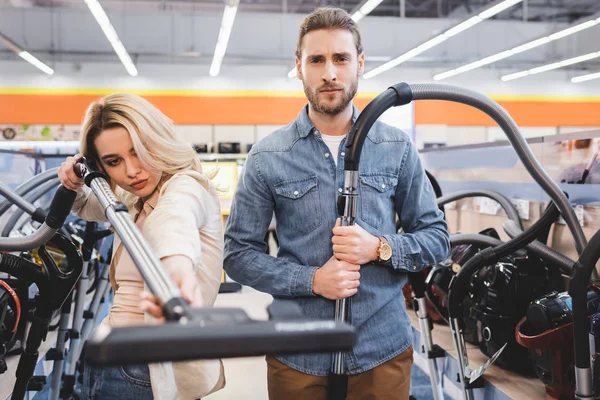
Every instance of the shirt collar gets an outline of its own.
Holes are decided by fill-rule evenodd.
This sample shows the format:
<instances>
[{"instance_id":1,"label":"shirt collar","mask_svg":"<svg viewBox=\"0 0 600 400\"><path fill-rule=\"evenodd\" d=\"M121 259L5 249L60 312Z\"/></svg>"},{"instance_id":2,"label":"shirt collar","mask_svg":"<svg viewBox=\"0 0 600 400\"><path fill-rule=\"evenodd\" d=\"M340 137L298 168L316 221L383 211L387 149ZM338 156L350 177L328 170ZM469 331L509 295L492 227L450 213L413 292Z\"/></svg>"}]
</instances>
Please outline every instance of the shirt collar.
<instances>
[{"instance_id":1,"label":"shirt collar","mask_svg":"<svg viewBox=\"0 0 600 400\"><path fill-rule=\"evenodd\" d=\"M146 214L150 214L151 211L154 210L158 202L160 191L162 187L168 178L164 174L154 191L149 198L145 201L141 198L139 198L135 201L134 206L136 213L139 213L143 207Z\"/></svg>"},{"instance_id":2,"label":"shirt collar","mask_svg":"<svg viewBox=\"0 0 600 400\"><path fill-rule=\"evenodd\" d=\"M301 138L305 138L316 129L308 116L308 103L302 109L295 120L298 133ZM360 114L360 112L356 106L352 104L353 109L352 122L352 127Z\"/></svg>"}]
</instances>

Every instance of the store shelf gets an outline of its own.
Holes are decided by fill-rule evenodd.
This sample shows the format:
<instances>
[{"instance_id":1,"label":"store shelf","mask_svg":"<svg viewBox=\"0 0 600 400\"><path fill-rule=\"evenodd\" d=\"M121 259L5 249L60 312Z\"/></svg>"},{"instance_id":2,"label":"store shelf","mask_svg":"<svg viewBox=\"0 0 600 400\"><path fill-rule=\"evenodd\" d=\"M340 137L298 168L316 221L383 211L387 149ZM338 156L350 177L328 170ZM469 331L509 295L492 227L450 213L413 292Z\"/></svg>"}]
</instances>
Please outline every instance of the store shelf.
<instances>
[{"instance_id":1,"label":"store shelf","mask_svg":"<svg viewBox=\"0 0 600 400\"><path fill-rule=\"evenodd\" d=\"M539 399L545 399L545 385L536 377L528 378L491 364L484 374L484 388L473 390L474 400L489 400L528 399L532 400ZM459 369L452 341L451 330L449 326L435 323L433 331L433 341L447 352L445 357L438 360L438 369L444 373L444 391L449 398L456 399L462 399L462 393L457 378ZM427 361L424 355L420 352L421 344L418 319L414 311L409 308L408 313L410 317L413 330L414 355L415 363L428 374ZM467 344L470 367L474 370L489 359L474 345Z\"/></svg>"}]
</instances>

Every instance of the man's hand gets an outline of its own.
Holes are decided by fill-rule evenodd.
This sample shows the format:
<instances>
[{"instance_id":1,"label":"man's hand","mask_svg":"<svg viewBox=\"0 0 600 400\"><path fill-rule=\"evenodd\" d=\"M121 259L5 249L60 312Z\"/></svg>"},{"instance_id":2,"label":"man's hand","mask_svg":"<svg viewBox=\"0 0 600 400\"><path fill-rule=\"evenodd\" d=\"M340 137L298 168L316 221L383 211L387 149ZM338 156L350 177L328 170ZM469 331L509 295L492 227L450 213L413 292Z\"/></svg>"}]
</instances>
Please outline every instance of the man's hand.
<instances>
[{"instance_id":1,"label":"man's hand","mask_svg":"<svg viewBox=\"0 0 600 400\"><path fill-rule=\"evenodd\" d=\"M334 257L341 261L345 261L354 264L363 265L367 263L378 259L377 251L379 247L379 239L372 235L357 224L350 226L341 226L341 221L338 217L333 232L334 235L332 239Z\"/></svg>"},{"instance_id":2,"label":"man's hand","mask_svg":"<svg viewBox=\"0 0 600 400\"><path fill-rule=\"evenodd\" d=\"M171 278L175 284L180 290L183 298L194 307L201 307L203 303L196 275L191 260L185 256L178 255L166 257L162 259L163 264L167 269ZM143 291L140 295L141 299L141 309L158 319L157 323L163 323L165 320L157 298L147 291Z\"/></svg>"},{"instance_id":3,"label":"man's hand","mask_svg":"<svg viewBox=\"0 0 600 400\"><path fill-rule=\"evenodd\" d=\"M346 298L352 296L357 293L360 279L360 265L356 265L346 262L337 260L335 257L331 257L323 266L316 271L313 280L313 292L316 294L331 300L336 300Z\"/></svg>"}]
</instances>

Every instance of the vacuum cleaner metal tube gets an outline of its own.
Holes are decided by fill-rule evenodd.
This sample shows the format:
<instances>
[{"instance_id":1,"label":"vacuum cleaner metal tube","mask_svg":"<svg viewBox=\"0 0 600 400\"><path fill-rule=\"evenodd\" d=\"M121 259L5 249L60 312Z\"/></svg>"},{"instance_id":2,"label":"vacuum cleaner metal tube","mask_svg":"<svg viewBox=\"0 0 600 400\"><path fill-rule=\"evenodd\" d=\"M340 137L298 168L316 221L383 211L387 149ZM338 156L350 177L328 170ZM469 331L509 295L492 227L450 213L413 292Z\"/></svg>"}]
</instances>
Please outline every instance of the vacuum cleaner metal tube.
<instances>
[{"instance_id":1,"label":"vacuum cleaner metal tube","mask_svg":"<svg viewBox=\"0 0 600 400\"><path fill-rule=\"evenodd\" d=\"M353 226L356 215L358 187L358 170L361 149L368 132L375 121L389 108L397 103L397 93L386 91L370 102L354 124L348 136L346 144L347 149L344 164L344 175L343 190L338 199L338 213L341 217L341 226ZM329 377L328 396L329 400L342 400L346 398L347 386L347 377L344 373L344 358L342 353L337 353L333 356L331 373ZM335 311L335 322L346 322L348 299L336 300Z\"/></svg>"},{"instance_id":2,"label":"vacuum cleaner metal tube","mask_svg":"<svg viewBox=\"0 0 600 400\"><path fill-rule=\"evenodd\" d=\"M343 206L341 220L341 226L348 226L353 225L356 216L357 202L358 175L357 171L345 171L344 176L344 183L342 195L343 201L339 202ZM342 323L345 323L347 319L347 308L346 299L336 300L335 316L335 320ZM342 375L344 373L343 368L343 353L336 353L334 357L333 366L333 372L338 375Z\"/></svg>"},{"instance_id":3,"label":"vacuum cleaner metal tube","mask_svg":"<svg viewBox=\"0 0 600 400\"><path fill-rule=\"evenodd\" d=\"M22 197L23 197L32 190L38 187L45 182L49 180L53 179L57 177L57 172L58 168L53 168L45 171L39 174L34 176L22 184L14 190L14 193ZM4 214L13 204L13 203L6 198L0 202L0 215Z\"/></svg>"},{"instance_id":4,"label":"vacuum cleaner metal tube","mask_svg":"<svg viewBox=\"0 0 600 400\"><path fill-rule=\"evenodd\" d=\"M458 351L457 357L459 365L459 374L461 382L461 387L463 394L463 398L468 400L472 400L473 396L471 390L467 389L467 384L468 384L466 375L469 368L467 354L463 335L452 335L455 349ZM460 332L459 320L456 318L450 318L450 322L453 332Z\"/></svg>"},{"instance_id":5,"label":"vacuum cleaner metal tube","mask_svg":"<svg viewBox=\"0 0 600 400\"><path fill-rule=\"evenodd\" d=\"M146 241L140 233L135 224L125 205L119 201L108 184L103 174L96 171L91 171L83 162L75 164L74 170L77 175L84 178L85 183L90 187L104 209L106 216L121 239L125 247L135 263L139 268L141 275L151 291L155 294L164 310L167 320L178 320L183 323L187 321L190 309L181 295L179 290L171 280L158 258L154 255Z\"/></svg>"},{"instance_id":6,"label":"vacuum cleaner metal tube","mask_svg":"<svg viewBox=\"0 0 600 400\"><path fill-rule=\"evenodd\" d=\"M22 208L15 210L6 223L0 236L5 237L9 237L11 232L15 229L19 230L30 220L43 223L46 213L42 208L37 208L34 214L32 214L28 211ZM60 183L59 179L54 179L45 182L39 186L33 189L26 194L22 195L24 200L32 204L42 197L46 195L57 187ZM25 212L31 215L31 219L22 217Z\"/></svg>"},{"instance_id":7,"label":"vacuum cleaner metal tube","mask_svg":"<svg viewBox=\"0 0 600 400\"><path fill-rule=\"evenodd\" d=\"M39 247L52 239L55 234L62 226L69 214L75 198L75 193L61 186L60 186L55 193L48 212L42 225L38 228L36 232L30 235L23 237L4 237L0 238L0 251L12 252L17 251L27 251Z\"/></svg>"},{"instance_id":8,"label":"vacuum cleaner metal tube","mask_svg":"<svg viewBox=\"0 0 600 400\"><path fill-rule=\"evenodd\" d=\"M579 400L587 399L591 399L595 398L593 393L592 374L590 368L581 368L575 367L576 393L575 398Z\"/></svg>"},{"instance_id":9,"label":"vacuum cleaner metal tube","mask_svg":"<svg viewBox=\"0 0 600 400\"><path fill-rule=\"evenodd\" d=\"M36 212L36 208L34 205L27 201L7 187L7 186L0 182L0 194L8 199L12 203L16 205L23 210L29 214L33 216Z\"/></svg>"},{"instance_id":10,"label":"vacuum cleaner metal tube","mask_svg":"<svg viewBox=\"0 0 600 400\"><path fill-rule=\"evenodd\" d=\"M357 204L358 180L358 172L349 170L344 172L344 181L342 194L338 200L338 212L341 216L341 226L347 226L353 225L356 216ZM347 378L344 374L344 355L341 351L333 355L332 368L332 372L329 378L329 388L328 395L330 400L340 400L345 399L347 390ZM336 322L346 323L347 319L347 299L340 299L336 301L334 318Z\"/></svg>"},{"instance_id":11,"label":"vacuum cleaner metal tube","mask_svg":"<svg viewBox=\"0 0 600 400\"><path fill-rule=\"evenodd\" d=\"M433 326L428 314L428 309L426 297L427 286L424 271L418 271L420 272L408 273L408 282L410 285L414 296L413 303L413 308L416 312L419 322L421 342L421 351L426 357L428 361L428 370L430 378L434 400L443 400L443 389L441 383L442 378L435 359L444 357L445 352L438 346L434 345L432 337L432 332Z\"/></svg>"},{"instance_id":12,"label":"vacuum cleaner metal tube","mask_svg":"<svg viewBox=\"0 0 600 400\"><path fill-rule=\"evenodd\" d=\"M427 303L425 297L416 298L418 306L416 314L418 315L420 331L424 342L423 344L428 360L428 366L430 374L430 378L432 387L432 392L434 400L443 400L444 398L441 384L442 380L441 374L439 372L435 358L429 356L433 350L434 346L431 333L427 311Z\"/></svg>"}]
</instances>

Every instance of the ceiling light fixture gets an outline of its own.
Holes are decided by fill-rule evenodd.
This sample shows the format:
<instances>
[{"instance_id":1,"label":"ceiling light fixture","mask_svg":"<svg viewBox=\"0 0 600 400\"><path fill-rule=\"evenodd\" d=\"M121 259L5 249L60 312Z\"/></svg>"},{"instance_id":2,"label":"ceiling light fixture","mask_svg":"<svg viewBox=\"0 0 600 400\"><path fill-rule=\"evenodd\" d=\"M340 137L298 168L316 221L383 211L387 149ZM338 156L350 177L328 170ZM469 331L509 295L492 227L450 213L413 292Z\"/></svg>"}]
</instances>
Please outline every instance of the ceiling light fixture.
<instances>
[{"instance_id":1,"label":"ceiling light fixture","mask_svg":"<svg viewBox=\"0 0 600 400\"><path fill-rule=\"evenodd\" d=\"M108 40L122 63L125 67L128 73L132 76L137 76L138 72L134 64L118 36L108 17L102 7L97 0L84 0Z\"/></svg>"},{"instance_id":2,"label":"ceiling light fixture","mask_svg":"<svg viewBox=\"0 0 600 400\"><path fill-rule=\"evenodd\" d=\"M210 70L209 72L211 76L215 77L219 74L221 65L226 52L227 47L230 36L239 4L239 0L230 4L225 6L220 29Z\"/></svg>"},{"instance_id":3,"label":"ceiling light fixture","mask_svg":"<svg viewBox=\"0 0 600 400\"><path fill-rule=\"evenodd\" d=\"M566 28L549 35L533 40L512 48L470 63L448 71L437 74L432 78L435 80L441 80L464 73L515 55L538 47L559 39L572 35L600 24L600 18L596 18L580 23L576 23Z\"/></svg>"},{"instance_id":4,"label":"ceiling light fixture","mask_svg":"<svg viewBox=\"0 0 600 400\"><path fill-rule=\"evenodd\" d=\"M600 72L596 72L598 73L594 73L580 76L574 77L571 80L572 83L579 83L587 81L596 79L600 79Z\"/></svg>"},{"instance_id":5,"label":"ceiling light fixture","mask_svg":"<svg viewBox=\"0 0 600 400\"><path fill-rule=\"evenodd\" d=\"M523 1L524 0L505 0L497 2L488 8L448 29L444 32L430 39L392 60L364 74L364 78L368 79L387 71L407 61L432 48L442 43L452 37L471 28L485 20L490 18L507 9Z\"/></svg>"},{"instance_id":6,"label":"ceiling light fixture","mask_svg":"<svg viewBox=\"0 0 600 400\"><path fill-rule=\"evenodd\" d=\"M42 71L48 75L54 75L54 70L35 57L15 43L10 39L4 35L0 33L0 40L10 49L23 59Z\"/></svg>"},{"instance_id":7,"label":"ceiling light fixture","mask_svg":"<svg viewBox=\"0 0 600 400\"><path fill-rule=\"evenodd\" d=\"M600 51L599 51L572 58L565 60L548 64L533 68L528 70L506 75L501 77L501 81L508 81L517 79L531 75L537 74L560 68L571 65L584 62L593 59L600 57Z\"/></svg>"}]
</instances>

